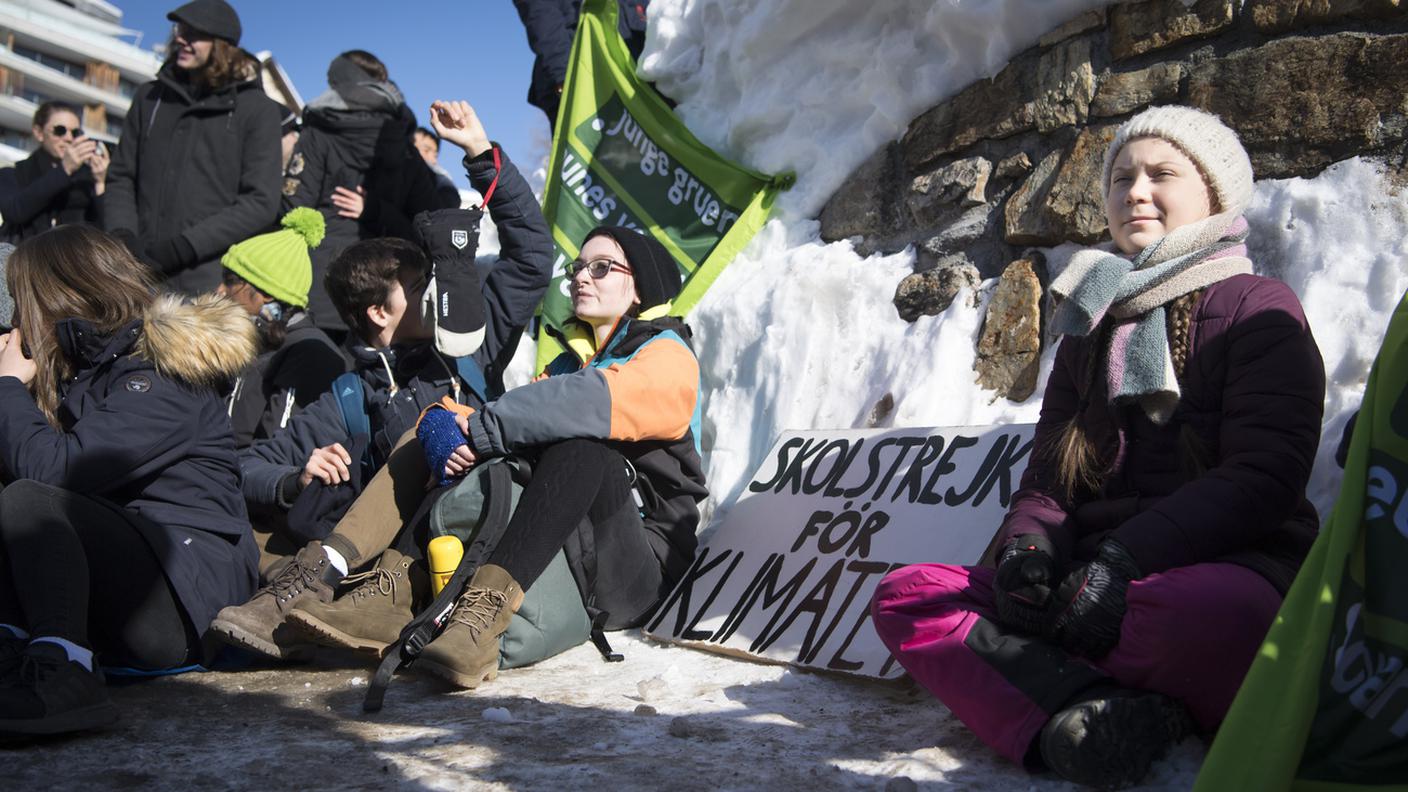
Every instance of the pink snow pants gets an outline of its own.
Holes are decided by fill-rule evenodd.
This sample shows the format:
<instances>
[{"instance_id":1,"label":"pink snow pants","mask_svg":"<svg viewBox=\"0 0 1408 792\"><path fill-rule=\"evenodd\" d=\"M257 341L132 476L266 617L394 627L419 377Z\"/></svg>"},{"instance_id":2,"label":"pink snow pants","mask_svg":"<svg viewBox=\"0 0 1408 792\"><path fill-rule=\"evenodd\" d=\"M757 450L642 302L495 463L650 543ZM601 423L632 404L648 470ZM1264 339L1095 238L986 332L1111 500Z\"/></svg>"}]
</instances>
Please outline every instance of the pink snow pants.
<instances>
[{"instance_id":1,"label":"pink snow pants","mask_svg":"<svg viewBox=\"0 0 1408 792\"><path fill-rule=\"evenodd\" d=\"M1148 576L1130 583L1120 642L1098 663L1078 658L1041 639L1018 634L995 621L993 568L930 564L913 565L891 572L878 586L872 604L873 621L881 639L912 677L941 701L984 742L1013 761L1021 764L1037 734L1048 719L1090 685L1111 681L1121 686L1163 693L1185 704L1200 727L1211 732L1220 723L1281 604L1281 595L1260 574L1230 563L1204 563Z\"/></svg>"}]
</instances>

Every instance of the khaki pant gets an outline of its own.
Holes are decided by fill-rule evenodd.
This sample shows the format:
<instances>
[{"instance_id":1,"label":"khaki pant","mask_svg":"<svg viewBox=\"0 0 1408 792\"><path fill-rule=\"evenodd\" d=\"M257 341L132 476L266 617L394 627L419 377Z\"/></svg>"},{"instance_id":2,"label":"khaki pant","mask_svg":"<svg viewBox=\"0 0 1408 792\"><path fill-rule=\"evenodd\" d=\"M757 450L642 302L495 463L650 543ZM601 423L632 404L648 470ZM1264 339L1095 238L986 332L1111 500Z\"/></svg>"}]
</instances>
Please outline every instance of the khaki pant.
<instances>
[{"instance_id":1,"label":"khaki pant","mask_svg":"<svg viewBox=\"0 0 1408 792\"><path fill-rule=\"evenodd\" d=\"M357 568L377 557L388 548L402 529L415 515L430 488L431 478L422 448L412 428L399 438L386 463L371 479L323 544L335 549L346 558L349 570ZM280 564L298 550L287 538L276 531L255 530L255 535L261 549L260 570L262 579L269 579L268 571Z\"/></svg>"}]
</instances>

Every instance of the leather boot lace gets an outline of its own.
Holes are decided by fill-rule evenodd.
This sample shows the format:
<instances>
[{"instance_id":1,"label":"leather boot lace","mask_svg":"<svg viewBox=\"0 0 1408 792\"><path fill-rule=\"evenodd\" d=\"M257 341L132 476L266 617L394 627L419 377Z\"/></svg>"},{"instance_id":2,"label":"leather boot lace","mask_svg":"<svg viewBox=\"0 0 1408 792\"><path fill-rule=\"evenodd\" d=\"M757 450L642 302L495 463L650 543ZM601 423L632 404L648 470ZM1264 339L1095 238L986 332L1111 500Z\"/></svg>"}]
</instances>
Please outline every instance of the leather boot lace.
<instances>
[{"instance_id":1,"label":"leather boot lace","mask_svg":"<svg viewBox=\"0 0 1408 792\"><path fill-rule=\"evenodd\" d=\"M359 601L366 598L379 595L390 597L394 595L398 574L381 567L376 567L368 571L344 577L344 583L348 584L361 583L349 595L353 601Z\"/></svg>"},{"instance_id":2,"label":"leather boot lace","mask_svg":"<svg viewBox=\"0 0 1408 792\"><path fill-rule=\"evenodd\" d=\"M289 563L269 585L271 593L281 602L285 602L305 590L312 588L315 581L319 579L320 572L317 567L305 564L297 559Z\"/></svg>"},{"instance_id":3,"label":"leather boot lace","mask_svg":"<svg viewBox=\"0 0 1408 792\"><path fill-rule=\"evenodd\" d=\"M502 592L496 590L481 588L469 588L459 599L450 618L451 622L457 622L469 628L475 637L488 630L507 603L507 596Z\"/></svg>"}]
</instances>

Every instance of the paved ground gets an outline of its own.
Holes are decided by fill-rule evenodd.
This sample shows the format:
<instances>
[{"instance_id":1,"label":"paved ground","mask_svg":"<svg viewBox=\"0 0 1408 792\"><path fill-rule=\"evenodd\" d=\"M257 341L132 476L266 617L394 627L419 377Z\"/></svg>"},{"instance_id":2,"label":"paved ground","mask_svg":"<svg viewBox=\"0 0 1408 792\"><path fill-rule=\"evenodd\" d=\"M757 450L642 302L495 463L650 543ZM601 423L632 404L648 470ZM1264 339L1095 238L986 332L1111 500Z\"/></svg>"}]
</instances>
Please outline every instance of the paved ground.
<instances>
[{"instance_id":1,"label":"paved ground","mask_svg":"<svg viewBox=\"0 0 1408 792\"><path fill-rule=\"evenodd\" d=\"M613 641L628 661L607 666L589 645L528 669L510 671L477 692L451 692L434 681L406 674L392 686L383 712L367 717L360 708L371 671L352 656L324 656L311 665L193 674L112 688L124 720L111 732L0 749L6 789L550 789L914 789L1024 790L1068 788L1048 778L1029 776L993 755L933 700L902 683L877 683L764 665L661 644L627 633ZM1187 743L1156 769L1150 788L1188 788L1203 747Z\"/></svg>"}]
</instances>

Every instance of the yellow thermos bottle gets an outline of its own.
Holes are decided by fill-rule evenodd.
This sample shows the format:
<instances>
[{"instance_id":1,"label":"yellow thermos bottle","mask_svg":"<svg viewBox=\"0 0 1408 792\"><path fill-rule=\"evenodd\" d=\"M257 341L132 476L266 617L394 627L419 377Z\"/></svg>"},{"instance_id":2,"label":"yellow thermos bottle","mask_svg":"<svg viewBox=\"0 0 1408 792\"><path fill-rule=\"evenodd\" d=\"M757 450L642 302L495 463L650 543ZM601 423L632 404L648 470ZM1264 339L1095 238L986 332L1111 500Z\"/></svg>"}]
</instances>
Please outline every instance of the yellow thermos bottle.
<instances>
[{"instance_id":1,"label":"yellow thermos bottle","mask_svg":"<svg viewBox=\"0 0 1408 792\"><path fill-rule=\"evenodd\" d=\"M438 596L454 574L463 556L464 548L460 539L452 535L434 537L429 543L428 549L433 595Z\"/></svg>"}]
</instances>

